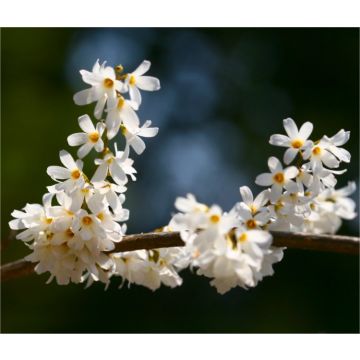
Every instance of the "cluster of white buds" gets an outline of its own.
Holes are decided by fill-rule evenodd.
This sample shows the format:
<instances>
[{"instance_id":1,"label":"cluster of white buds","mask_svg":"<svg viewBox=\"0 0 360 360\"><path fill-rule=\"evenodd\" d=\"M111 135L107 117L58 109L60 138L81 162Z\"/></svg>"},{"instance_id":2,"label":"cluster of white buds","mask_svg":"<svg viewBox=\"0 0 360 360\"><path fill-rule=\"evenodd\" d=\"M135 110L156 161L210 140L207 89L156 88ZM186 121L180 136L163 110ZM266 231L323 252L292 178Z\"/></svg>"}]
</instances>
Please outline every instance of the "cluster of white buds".
<instances>
[{"instance_id":1,"label":"cluster of white buds","mask_svg":"<svg viewBox=\"0 0 360 360\"><path fill-rule=\"evenodd\" d=\"M335 175L343 173L347 170L334 170L342 162L350 162L350 153L341 147L349 138L349 132L341 130L331 138L325 136L320 140L314 142L308 139L314 126L308 121L299 130L292 119L284 119L284 126L288 136L276 134L270 137L270 144L287 148L284 155L284 163L288 165L297 158L296 166L283 167L280 161L274 157L270 157L268 161L270 172L261 174L256 178L256 184L269 187L255 197L247 186L239 187L242 201L236 204L228 213L224 212L216 205L209 207L196 201L195 197L190 194L185 198L177 198L175 205L180 212L174 215L169 225L172 231L179 231L186 246L186 259L189 265L198 269L197 274L212 278L211 284L217 288L218 292L224 293L236 286L253 287L265 276L274 274L272 265L283 258L283 249L272 247L272 238L270 230L295 232L326 233L333 233L337 231L343 219L352 219L356 216L354 200L346 197L355 191L355 183L351 182L344 188L335 191L336 180Z\"/></svg>"},{"instance_id":2,"label":"cluster of white buds","mask_svg":"<svg viewBox=\"0 0 360 360\"><path fill-rule=\"evenodd\" d=\"M126 224L119 225L129 219L129 211L123 207L128 179L136 180L133 160L129 158L130 148L134 149L137 154L141 154L145 148L145 144L141 137L154 137L159 129L151 126L151 121L147 121L141 126L136 112L141 104L141 97L139 89L153 91L160 89L160 80L143 74L150 68L150 61L144 61L134 72L125 74L122 66L112 67L96 62L91 72L84 70L80 71L83 81L92 87L74 94L75 104L82 105L96 102L94 114L97 121L95 126L88 115L80 116L78 120L82 132L70 135L67 140L70 146L79 146L76 160L65 150L60 151L60 160L63 166L48 166L47 173L57 184L48 187L48 192L44 195L42 204L27 204L21 212L16 210L11 214L15 219L9 222L11 229L24 230L16 236L27 244L32 251L25 259L37 263L34 270L38 273L50 272L50 281L55 277L58 284L78 283L87 280L88 286L94 281L108 282L118 266L107 252L114 250L116 243L121 241L126 229ZM99 155L95 161L96 169L92 177L88 177L83 170L83 158L93 150ZM114 138L119 132L119 137L125 136L125 149L119 152L115 141L112 150L109 140ZM123 98L126 93L130 94L130 99Z\"/></svg>"},{"instance_id":3,"label":"cluster of white buds","mask_svg":"<svg viewBox=\"0 0 360 360\"><path fill-rule=\"evenodd\" d=\"M276 134L270 137L270 144L287 148L284 155L284 162L287 166L296 159L296 166L283 167L277 158L271 156L267 162L271 173L263 173L256 178L256 184L269 187L255 197L247 186L240 187L241 200L227 213L216 205L209 207L198 202L193 195L177 199L175 205L178 211L163 230L168 232L178 231L185 243L184 247L142 250L119 253L114 252L116 242L121 242L126 230L125 222L129 217L129 211L123 207L128 179L136 180L133 160L129 158L131 148L139 155L145 150L145 144L142 137L154 137L158 131L148 119L141 127L137 112L141 102L140 90L155 91L161 87L158 79L144 75L150 67L150 61L144 61L133 73L125 73L122 66L110 67L97 61L91 71L81 70L82 80L92 87L74 94L75 104L82 105L96 102L94 114L97 121L95 126L88 115L80 116L78 120L82 132L70 135L67 142L71 146L79 146L76 160L65 150L60 151L60 160L63 166L49 166L46 173L57 183L49 187L42 204L27 204L22 211L14 210L12 215L15 219L9 222L11 229L24 230L17 235L33 252L25 258L37 264L34 270L38 273L50 272L50 281L55 277L58 284L79 283L87 280L87 286L98 280L108 285L111 276L120 276L124 282L133 283L155 290L163 284L172 287L182 285L182 280L177 272L187 267L196 268L197 274L212 278L211 283L221 294L237 286L246 288L255 286L264 276L273 275L272 265L283 258L283 248L273 248L270 230L319 233L335 233L341 224L341 219L351 219L355 217L355 202L348 197L355 189L355 182L342 189L335 191L336 175L346 172L337 170L341 162L350 162L350 153L341 147L349 138L349 132L342 130L332 137L323 136L321 140L314 142L308 139L314 127L307 121L299 130L292 119L285 119L283 123L288 136ZM82 159L93 150L99 155L95 162L96 167L92 177L85 176ZM124 151L119 151L115 141L111 146L109 142L118 135L125 138ZM123 97L128 92L129 100Z\"/></svg>"}]
</instances>

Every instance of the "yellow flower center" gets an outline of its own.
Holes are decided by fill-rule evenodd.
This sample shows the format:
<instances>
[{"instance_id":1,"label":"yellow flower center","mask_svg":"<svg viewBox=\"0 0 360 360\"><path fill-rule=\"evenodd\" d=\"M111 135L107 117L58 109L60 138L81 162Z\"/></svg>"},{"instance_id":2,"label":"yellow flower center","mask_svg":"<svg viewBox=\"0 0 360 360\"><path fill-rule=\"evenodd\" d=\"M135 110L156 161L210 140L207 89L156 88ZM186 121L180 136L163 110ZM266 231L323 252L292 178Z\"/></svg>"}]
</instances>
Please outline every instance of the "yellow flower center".
<instances>
[{"instance_id":1,"label":"yellow flower center","mask_svg":"<svg viewBox=\"0 0 360 360\"><path fill-rule=\"evenodd\" d=\"M104 86L107 88L112 88L114 84L114 81L113 80L109 78L105 78L104 81Z\"/></svg>"},{"instance_id":2,"label":"yellow flower center","mask_svg":"<svg viewBox=\"0 0 360 360\"><path fill-rule=\"evenodd\" d=\"M90 134L89 135L89 140L94 143L95 143L99 140L99 136L100 137L98 132L94 132Z\"/></svg>"},{"instance_id":3,"label":"yellow flower center","mask_svg":"<svg viewBox=\"0 0 360 360\"><path fill-rule=\"evenodd\" d=\"M257 212L257 208L252 204L250 207L250 209L253 215L254 214Z\"/></svg>"},{"instance_id":4,"label":"yellow flower center","mask_svg":"<svg viewBox=\"0 0 360 360\"><path fill-rule=\"evenodd\" d=\"M125 101L124 97L120 96L118 100L117 107L119 110L122 109L125 103Z\"/></svg>"},{"instance_id":5,"label":"yellow flower center","mask_svg":"<svg viewBox=\"0 0 360 360\"><path fill-rule=\"evenodd\" d=\"M250 229L256 228L257 225L255 220L254 219L250 219L246 222L246 226Z\"/></svg>"},{"instance_id":6,"label":"yellow flower center","mask_svg":"<svg viewBox=\"0 0 360 360\"><path fill-rule=\"evenodd\" d=\"M129 84L133 86L134 84L135 86L136 80L134 75L133 75L131 75L129 80Z\"/></svg>"},{"instance_id":7,"label":"yellow flower center","mask_svg":"<svg viewBox=\"0 0 360 360\"><path fill-rule=\"evenodd\" d=\"M298 139L294 139L296 140L293 140L291 144L293 148L298 149L302 147L304 143L303 140Z\"/></svg>"},{"instance_id":8,"label":"yellow flower center","mask_svg":"<svg viewBox=\"0 0 360 360\"><path fill-rule=\"evenodd\" d=\"M103 221L105 217L103 212L101 212L97 214L97 218L102 221Z\"/></svg>"},{"instance_id":9,"label":"yellow flower center","mask_svg":"<svg viewBox=\"0 0 360 360\"><path fill-rule=\"evenodd\" d=\"M211 216L210 217L210 221L215 224L219 222L220 220L220 216L215 214Z\"/></svg>"},{"instance_id":10,"label":"yellow flower center","mask_svg":"<svg viewBox=\"0 0 360 360\"><path fill-rule=\"evenodd\" d=\"M312 151L313 155L319 155L321 152L321 148L317 146L313 148Z\"/></svg>"},{"instance_id":11,"label":"yellow flower center","mask_svg":"<svg viewBox=\"0 0 360 360\"><path fill-rule=\"evenodd\" d=\"M82 219L82 223L85 225L90 225L92 222L92 220L90 216L84 216Z\"/></svg>"},{"instance_id":12,"label":"yellow flower center","mask_svg":"<svg viewBox=\"0 0 360 360\"><path fill-rule=\"evenodd\" d=\"M81 175L80 171L77 169L71 172L71 178L75 180L79 179Z\"/></svg>"},{"instance_id":13,"label":"yellow flower center","mask_svg":"<svg viewBox=\"0 0 360 360\"><path fill-rule=\"evenodd\" d=\"M46 224L51 224L53 220L52 218L46 218L45 220Z\"/></svg>"},{"instance_id":14,"label":"yellow flower center","mask_svg":"<svg viewBox=\"0 0 360 360\"><path fill-rule=\"evenodd\" d=\"M279 172L280 173L276 173L273 177L274 181L280 184L282 184L284 181L284 177L283 173Z\"/></svg>"},{"instance_id":15,"label":"yellow flower center","mask_svg":"<svg viewBox=\"0 0 360 360\"><path fill-rule=\"evenodd\" d=\"M242 233L241 236L238 237L238 241L241 242L243 242L247 240L247 234L246 233Z\"/></svg>"},{"instance_id":16,"label":"yellow flower center","mask_svg":"<svg viewBox=\"0 0 360 360\"><path fill-rule=\"evenodd\" d=\"M276 212L283 208L284 205L280 202L279 202L275 204L274 207L274 208Z\"/></svg>"}]
</instances>

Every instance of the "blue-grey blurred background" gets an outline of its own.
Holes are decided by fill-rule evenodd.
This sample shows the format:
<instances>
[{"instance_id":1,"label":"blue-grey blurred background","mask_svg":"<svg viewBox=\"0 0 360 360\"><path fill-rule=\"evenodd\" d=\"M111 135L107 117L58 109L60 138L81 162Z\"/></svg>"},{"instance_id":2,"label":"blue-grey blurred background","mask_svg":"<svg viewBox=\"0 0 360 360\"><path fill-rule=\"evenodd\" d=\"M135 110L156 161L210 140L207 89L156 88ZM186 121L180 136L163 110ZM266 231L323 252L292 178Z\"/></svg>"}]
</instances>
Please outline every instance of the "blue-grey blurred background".
<instances>
[{"instance_id":1,"label":"blue-grey blurred background","mask_svg":"<svg viewBox=\"0 0 360 360\"><path fill-rule=\"evenodd\" d=\"M66 136L78 131L77 116L93 112L93 105L86 107L74 106L72 95L87 86L81 82L79 70L91 68L96 59L107 60L110 65L122 64L130 72L144 59L152 60L151 74L161 79L162 91L144 94L140 116L142 120L151 119L160 129L159 136L147 141L147 148L142 157L134 156L139 180L130 184L125 205L130 209L129 233L146 232L167 223L172 212L175 197L193 191L201 202L216 203L227 209L239 200L239 186L248 185L255 191L261 190L254 185L255 176L267 169L267 158L272 155L281 156L283 150L268 145L270 134L283 132L282 119L291 116L299 125L308 120L315 124L314 136L332 135L342 128L351 130L352 136L347 146L353 157L347 173L341 176L340 186L353 179L358 183L359 85L359 33L357 29L220 29L15 29L2 29L1 56L1 93L2 115L1 157L2 163L1 229L3 244L8 246L1 254L3 263L23 257L30 251L18 240L5 241L9 236L8 223L12 209L21 209L27 202L40 202L46 186L52 184L46 173L46 166L59 164L58 153L60 149L67 149ZM82 285L58 286L54 283L46 286L47 275L24 278L1 284L1 328L3 332L268 332L359 332L359 258L345 255L288 250L283 261L275 266L275 276L266 279L255 288L247 291L239 288L221 296L209 284L209 279L183 272L184 285L176 289L162 288L154 293L147 289L135 286L118 290L119 281L115 280L106 292L99 283L84 291ZM344 223L339 233L358 235L358 219Z\"/></svg>"}]
</instances>

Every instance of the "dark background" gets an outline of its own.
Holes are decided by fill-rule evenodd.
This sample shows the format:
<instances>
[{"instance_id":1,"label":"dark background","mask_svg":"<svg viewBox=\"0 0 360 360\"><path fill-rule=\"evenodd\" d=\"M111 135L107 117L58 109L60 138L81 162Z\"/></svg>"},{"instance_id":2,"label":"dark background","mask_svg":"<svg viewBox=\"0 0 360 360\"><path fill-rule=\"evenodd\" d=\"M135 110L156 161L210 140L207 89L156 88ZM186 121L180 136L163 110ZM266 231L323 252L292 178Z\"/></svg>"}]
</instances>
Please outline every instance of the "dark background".
<instances>
[{"instance_id":1,"label":"dark background","mask_svg":"<svg viewBox=\"0 0 360 360\"><path fill-rule=\"evenodd\" d=\"M2 173L1 220L2 241L9 236L8 223L12 209L21 209L27 202L39 203L47 185L52 184L46 173L47 166L59 164L58 153L61 148L67 149L66 136L78 131L77 116L93 112L93 106L79 107L73 104L72 95L83 87L78 70L91 68L96 59L107 60L110 65L124 64L126 70L131 71L144 59L152 60L151 74L161 79L162 89L155 93L145 93L140 114L142 120L151 119L160 129L159 136L147 141L147 149L141 158L134 155L139 181L130 184L125 205L130 209L129 233L151 230L168 222L176 196L192 192L202 201L219 205L228 210L239 198L238 186L247 185L257 192L261 190L253 183L256 175L267 170L267 158L272 155L281 156L284 150L269 146L268 139L272 133L283 133L282 119L291 116L300 125L307 120L315 124L314 138L326 134L331 136L341 129L351 130L352 136L347 146L353 157L348 172L340 177L339 186L359 179L358 158L359 34L357 29L2 29L1 83L2 123L1 146ZM4 283L1 290L1 332L282 332L359 332L359 258L345 255L287 250L283 261L275 266L275 274L248 291L238 288L222 296L211 287L207 278L195 276L188 271L183 272L184 285L176 289L162 288L154 293L145 288L134 286L118 290L119 280L115 280L106 292L99 283L84 291L82 285L59 286L54 283L46 286L47 275L33 276ZM3 263L25 256L29 252L21 241L11 240L2 255ZM357 219L344 223L339 233L357 236L359 229Z\"/></svg>"}]
</instances>

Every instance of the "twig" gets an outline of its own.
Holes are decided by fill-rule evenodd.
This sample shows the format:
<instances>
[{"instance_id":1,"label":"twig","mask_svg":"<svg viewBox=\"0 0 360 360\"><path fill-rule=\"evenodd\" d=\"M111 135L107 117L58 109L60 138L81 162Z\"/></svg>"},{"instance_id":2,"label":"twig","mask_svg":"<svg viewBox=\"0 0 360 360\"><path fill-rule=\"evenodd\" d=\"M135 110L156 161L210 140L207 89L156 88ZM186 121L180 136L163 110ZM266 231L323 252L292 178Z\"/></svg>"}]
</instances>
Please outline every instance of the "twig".
<instances>
[{"instance_id":1,"label":"twig","mask_svg":"<svg viewBox=\"0 0 360 360\"><path fill-rule=\"evenodd\" d=\"M277 247L283 247L315 251L319 251L359 255L359 251L360 237L355 237L332 235L318 235L302 233L280 232L272 232L273 238L273 245ZM117 243L114 250L109 253L131 251L145 249L152 249L170 247L185 246L178 232L152 232L154 233L137 234L124 236L121 242ZM21 277L33 273L35 264L29 262L25 260L18 260L1 266L1 281L5 281L11 279Z\"/></svg>"}]
</instances>

